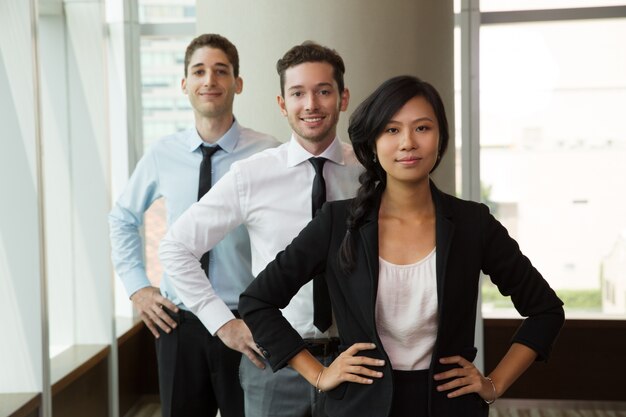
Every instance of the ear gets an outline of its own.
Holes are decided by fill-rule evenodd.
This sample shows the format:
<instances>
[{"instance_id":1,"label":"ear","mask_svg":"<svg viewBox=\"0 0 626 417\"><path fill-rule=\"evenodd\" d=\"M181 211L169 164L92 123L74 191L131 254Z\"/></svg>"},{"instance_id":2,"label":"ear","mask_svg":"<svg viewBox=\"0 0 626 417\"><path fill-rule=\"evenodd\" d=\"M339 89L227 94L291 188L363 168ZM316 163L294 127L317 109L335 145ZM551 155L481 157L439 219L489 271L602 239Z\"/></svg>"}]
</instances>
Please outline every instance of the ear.
<instances>
[{"instance_id":1,"label":"ear","mask_svg":"<svg viewBox=\"0 0 626 417\"><path fill-rule=\"evenodd\" d=\"M186 77L181 79L181 89L184 94L187 94L186 81Z\"/></svg>"},{"instance_id":2,"label":"ear","mask_svg":"<svg viewBox=\"0 0 626 417\"><path fill-rule=\"evenodd\" d=\"M280 95L278 95L277 98L277 102L281 112L283 116L287 117L287 112L284 98Z\"/></svg>"},{"instance_id":3,"label":"ear","mask_svg":"<svg viewBox=\"0 0 626 417\"><path fill-rule=\"evenodd\" d=\"M240 94L242 92L243 88L243 80L241 77L237 77L235 81L236 88L235 91L236 94Z\"/></svg>"},{"instance_id":4,"label":"ear","mask_svg":"<svg viewBox=\"0 0 626 417\"><path fill-rule=\"evenodd\" d=\"M350 95L349 89L345 87L341 95L340 111L346 111L348 107Z\"/></svg>"}]
</instances>

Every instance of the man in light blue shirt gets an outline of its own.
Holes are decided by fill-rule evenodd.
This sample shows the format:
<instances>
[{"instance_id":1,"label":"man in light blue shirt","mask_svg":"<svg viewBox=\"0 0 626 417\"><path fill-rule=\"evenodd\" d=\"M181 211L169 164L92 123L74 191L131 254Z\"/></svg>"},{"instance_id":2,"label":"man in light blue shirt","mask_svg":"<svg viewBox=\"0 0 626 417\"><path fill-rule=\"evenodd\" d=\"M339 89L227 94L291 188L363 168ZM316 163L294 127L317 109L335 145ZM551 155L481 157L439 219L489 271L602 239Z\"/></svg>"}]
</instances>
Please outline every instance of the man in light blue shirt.
<instances>
[{"instance_id":1,"label":"man in light blue shirt","mask_svg":"<svg viewBox=\"0 0 626 417\"><path fill-rule=\"evenodd\" d=\"M147 277L143 257L143 247L139 230L142 225L145 211L160 197L164 197L167 210L167 224L171 224L213 184L228 171L232 163L278 144L276 140L268 136L240 126L233 116L233 96L242 92L242 80L239 76L238 54L235 46L222 36L207 33L194 39L187 48L185 58L185 76L182 82L182 90L188 97L194 112L195 126L191 129L164 137L149 148L137 165L126 187L109 215L113 262L130 298L145 324L155 336L159 371L159 383L163 416L215 416L219 408L222 417L243 416L243 398L238 376L238 368L242 352L258 366L263 367L254 352L256 348L249 331L236 312L239 295L253 279L250 262L250 246L247 231L242 227L234 230L208 253L208 278L222 313L232 318L211 334L180 300L167 275L163 275L159 289L152 286Z\"/></svg>"}]
</instances>

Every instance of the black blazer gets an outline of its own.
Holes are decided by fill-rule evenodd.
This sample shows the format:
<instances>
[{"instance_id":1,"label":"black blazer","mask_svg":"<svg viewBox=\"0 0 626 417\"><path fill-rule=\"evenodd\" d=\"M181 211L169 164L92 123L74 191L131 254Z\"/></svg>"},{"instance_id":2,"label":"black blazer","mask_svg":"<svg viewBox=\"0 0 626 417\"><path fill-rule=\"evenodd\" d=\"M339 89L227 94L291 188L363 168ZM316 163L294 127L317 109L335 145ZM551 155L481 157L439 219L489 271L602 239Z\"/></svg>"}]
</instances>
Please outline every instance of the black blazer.
<instances>
[{"instance_id":1,"label":"black blazer","mask_svg":"<svg viewBox=\"0 0 626 417\"><path fill-rule=\"evenodd\" d=\"M378 253L378 223L379 201L368 214L365 222L354 235L356 259L356 266L352 273L345 275L338 266L338 252L346 231L346 219L350 200L330 202L293 241L251 284L240 297L239 310L274 371L286 366L288 361L305 346L302 338L283 317L279 309L285 307L300 288L318 274L325 273L328 284L333 310L343 350L358 342L375 342L377 349L358 353L385 360L384 376L370 385L344 383L327 393L326 410L330 417L387 416L391 408L393 384L390 362L377 333L375 321L375 303L379 270ZM458 199L440 191L431 182L431 188L436 211L436 265L438 304L438 332L430 368L429 411L431 417L488 416L488 407L476 393L451 399L437 391L432 375L451 368L438 362L439 358L459 354L471 361L475 359L474 335L480 270L489 276L503 295L510 296L516 308L525 319L511 340L530 347L538 353L538 360L546 360L564 320L563 304L504 228L490 213L485 205Z\"/></svg>"}]
</instances>

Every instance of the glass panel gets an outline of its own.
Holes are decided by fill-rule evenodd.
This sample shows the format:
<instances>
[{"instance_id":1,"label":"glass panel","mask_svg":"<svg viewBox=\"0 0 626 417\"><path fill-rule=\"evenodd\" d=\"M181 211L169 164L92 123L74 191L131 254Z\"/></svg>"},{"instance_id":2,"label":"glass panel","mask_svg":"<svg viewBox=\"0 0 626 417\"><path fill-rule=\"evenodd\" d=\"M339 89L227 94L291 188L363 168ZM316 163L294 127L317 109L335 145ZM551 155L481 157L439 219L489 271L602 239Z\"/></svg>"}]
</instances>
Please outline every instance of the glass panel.
<instances>
[{"instance_id":1,"label":"glass panel","mask_svg":"<svg viewBox=\"0 0 626 417\"><path fill-rule=\"evenodd\" d=\"M144 149L148 148L153 141L165 135L188 128L193 122L193 115L189 103L181 90L181 80L184 76L184 56L185 50L191 39L187 38L151 37L141 37L141 66L142 88Z\"/></svg>"},{"instance_id":2,"label":"glass panel","mask_svg":"<svg viewBox=\"0 0 626 417\"><path fill-rule=\"evenodd\" d=\"M621 6L626 5L625 0L480 0L480 10L484 12L499 11L530 10L560 9L565 8L597 7L612 6Z\"/></svg>"},{"instance_id":3,"label":"glass panel","mask_svg":"<svg viewBox=\"0 0 626 417\"><path fill-rule=\"evenodd\" d=\"M139 10L139 19L140 23L172 23L195 22L195 0L138 0Z\"/></svg>"},{"instance_id":4,"label":"glass panel","mask_svg":"<svg viewBox=\"0 0 626 417\"><path fill-rule=\"evenodd\" d=\"M187 128L193 124L193 113L189 103L181 89L181 80L184 75L184 56L185 50L191 38L142 37L141 42L141 62L143 117L143 145L145 150L155 141L164 136ZM158 199L145 214L144 221L145 229L145 258L147 275L153 285L159 286L162 271L158 258L158 245L166 230L166 211L163 199Z\"/></svg>"},{"instance_id":5,"label":"glass panel","mask_svg":"<svg viewBox=\"0 0 626 417\"><path fill-rule=\"evenodd\" d=\"M518 242L524 252L565 301L568 315L583 313L626 316L626 176L626 51L622 44L626 36L626 19L606 19L601 21L582 21L482 26L481 31L480 59L481 63L481 176L483 199ZM483 312L490 315L500 307L510 307L485 279Z\"/></svg>"}]
</instances>

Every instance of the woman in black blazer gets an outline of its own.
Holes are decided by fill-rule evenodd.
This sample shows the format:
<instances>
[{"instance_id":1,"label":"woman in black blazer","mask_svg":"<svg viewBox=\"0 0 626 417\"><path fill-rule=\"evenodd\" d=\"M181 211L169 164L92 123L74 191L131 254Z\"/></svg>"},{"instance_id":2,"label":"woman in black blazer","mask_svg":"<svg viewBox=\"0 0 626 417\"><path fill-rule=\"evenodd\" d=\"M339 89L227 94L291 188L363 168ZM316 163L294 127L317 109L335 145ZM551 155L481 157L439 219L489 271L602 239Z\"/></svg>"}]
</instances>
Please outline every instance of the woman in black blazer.
<instances>
[{"instance_id":1,"label":"woman in black blazer","mask_svg":"<svg viewBox=\"0 0 626 417\"><path fill-rule=\"evenodd\" d=\"M326 396L326 410L329 416L422 416L439 417L488 416L488 407L536 360L546 360L564 320L562 302L485 205L458 199L438 190L429 177L447 148L449 136L445 111L439 93L429 84L409 75L388 79L356 109L350 120L349 134L356 154L365 169L356 199L326 203L320 213L241 295L239 310L274 371L289 364ZM341 342L341 353L327 369L305 349L305 343L280 312L303 285L320 273L325 274ZM476 355L474 331L481 270L489 276L504 296L510 296L518 312L526 318L512 339L510 349L487 378L471 363ZM394 274L407 268L410 272L400 288ZM417 306L419 314L405 313ZM409 298L410 303L388 301ZM396 322L405 326L398 330Z\"/></svg>"}]
</instances>

